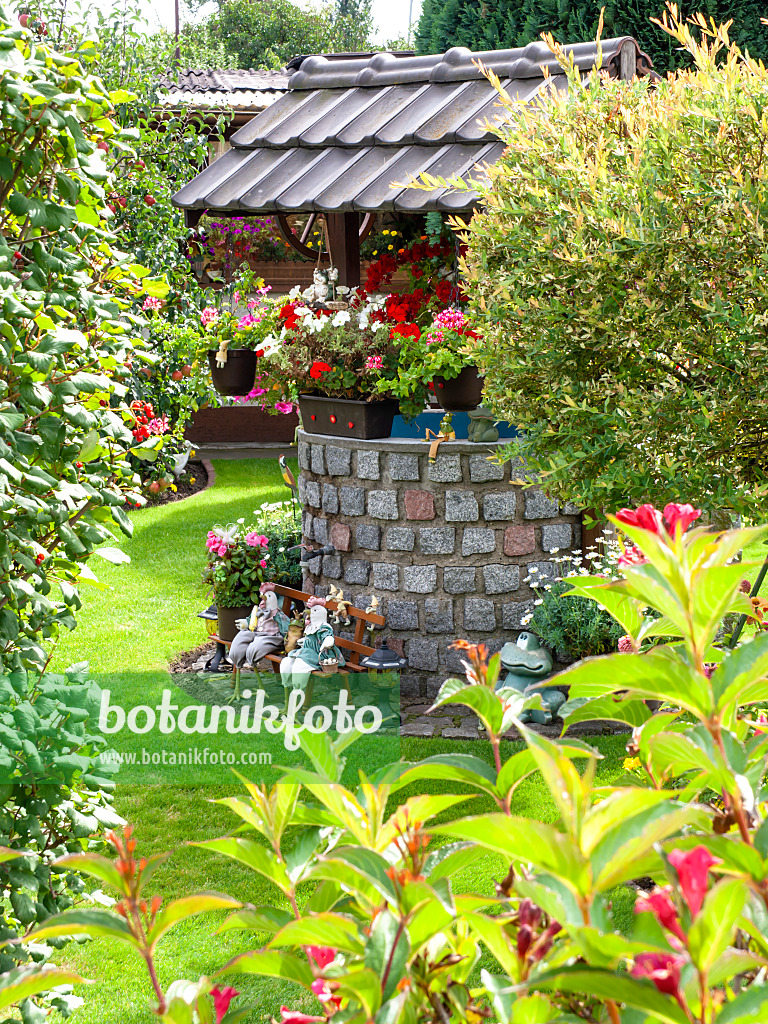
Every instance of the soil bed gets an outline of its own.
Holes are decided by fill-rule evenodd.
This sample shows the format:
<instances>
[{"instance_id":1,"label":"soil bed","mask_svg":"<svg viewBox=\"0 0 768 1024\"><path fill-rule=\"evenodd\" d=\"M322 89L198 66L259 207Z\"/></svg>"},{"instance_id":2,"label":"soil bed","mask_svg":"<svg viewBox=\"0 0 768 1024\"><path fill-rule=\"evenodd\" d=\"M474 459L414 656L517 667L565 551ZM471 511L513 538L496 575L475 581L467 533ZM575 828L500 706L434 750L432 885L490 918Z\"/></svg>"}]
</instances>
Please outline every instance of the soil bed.
<instances>
[{"instance_id":1,"label":"soil bed","mask_svg":"<svg viewBox=\"0 0 768 1024\"><path fill-rule=\"evenodd\" d=\"M141 508L150 508L185 499L205 489L208 484L208 475L204 464L199 461L189 461L184 473L175 482L177 488L175 492L169 488L156 495L146 494L146 504Z\"/></svg>"}]
</instances>

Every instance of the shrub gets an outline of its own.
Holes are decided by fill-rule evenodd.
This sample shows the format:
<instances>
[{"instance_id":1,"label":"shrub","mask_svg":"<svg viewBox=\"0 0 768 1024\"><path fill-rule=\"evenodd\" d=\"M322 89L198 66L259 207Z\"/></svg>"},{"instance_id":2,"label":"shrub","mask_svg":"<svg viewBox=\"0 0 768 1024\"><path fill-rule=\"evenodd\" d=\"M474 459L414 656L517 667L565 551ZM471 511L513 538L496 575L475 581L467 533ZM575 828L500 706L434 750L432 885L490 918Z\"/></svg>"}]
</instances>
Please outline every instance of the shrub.
<instances>
[{"instance_id":1,"label":"shrub","mask_svg":"<svg viewBox=\"0 0 768 1024\"><path fill-rule=\"evenodd\" d=\"M132 526L122 506L134 483L125 454L132 443L123 383L130 358L141 358L140 321L129 311L133 296L141 292L139 268L114 247L105 195L111 184L99 145L106 137L117 150L126 146L112 117L112 101L99 82L87 77L72 55L54 53L19 24L14 14L0 11L0 49L5 56L0 74L1 113L0 154L0 299L3 309L0 350L0 665L43 667L48 657L42 641L55 639L62 627L73 628L79 601L76 584L94 576L82 563L118 529L129 535ZM106 557L123 557L108 546L100 551Z\"/></svg>"},{"instance_id":2,"label":"shrub","mask_svg":"<svg viewBox=\"0 0 768 1024\"><path fill-rule=\"evenodd\" d=\"M594 71L584 81L570 69L568 93L553 88L523 109L501 96L514 118L497 132L507 148L479 192L484 205L468 227L467 278L474 319L483 339L478 359L485 373L485 401L497 418L519 425L522 434L507 453L525 456L550 491L598 511L649 500L661 505L675 499L681 478L699 505L759 516L764 504L768 410L762 398L768 363L764 324L768 311L768 267L762 227L768 218L766 90L768 71L729 43L727 27L712 28L699 19L698 35L671 13L665 16L665 32L689 53L695 66L659 82L610 80Z\"/></svg>"},{"instance_id":3,"label":"shrub","mask_svg":"<svg viewBox=\"0 0 768 1024\"><path fill-rule=\"evenodd\" d=\"M122 821L111 807L112 777L116 768L105 755L105 739L95 731L102 690L87 677L87 665L78 665L59 675L47 673L36 679L20 669L0 677L0 849L0 897L3 909L0 919L0 971L29 960L41 961L51 951L39 946L11 945L7 942L73 904L76 895L82 897L85 887L79 874L52 868L52 860L64 854L104 848L97 833ZM53 1004L66 1011L70 1001L66 998L56 998ZM61 946L64 940L52 938L50 945ZM36 1020L24 1010L24 1022Z\"/></svg>"},{"instance_id":4,"label":"shrub","mask_svg":"<svg viewBox=\"0 0 768 1024\"><path fill-rule=\"evenodd\" d=\"M620 637L624 635L620 624L593 599L570 595L571 585L560 580L551 584L548 590L536 590L538 603L527 626L538 636L544 646L555 652L565 652L575 658L585 658L615 650Z\"/></svg>"},{"instance_id":5,"label":"shrub","mask_svg":"<svg viewBox=\"0 0 768 1024\"><path fill-rule=\"evenodd\" d=\"M490 741L493 764L474 754L438 753L417 763L393 763L351 789L341 785L345 748L356 735L298 732L306 763L270 788L249 784L241 797L220 800L243 822L234 833L198 845L247 866L273 883L280 896L274 905L236 907L221 928L271 935L265 946L238 954L210 976L161 988L154 967L155 945L175 920L227 904L212 892L164 907L144 897L145 866L117 836L118 865L93 855L58 862L112 884L120 896L119 912L70 910L32 932L34 939L69 933L106 934L135 948L149 966L157 1001L156 1011L167 1023L232 1019L247 1012L227 978L244 972L292 980L318 999L316 1014L281 1008L283 1024L357 1020L429 1022L472 1021L489 1016L504 1024L594 1021L732 1024L764 1019L768 1006L765 922L768 893L766 827L762 818L768 737L765 720L749 715L750 705L765 698L768 634L762 633L728 654L714 646L721 617L752 608L739 586L744 566L733 562L734 555L768 531L765 527L719 533L685 529L699 513L688 505L669 504L662 514L654 509L622 510L614 520L629 538L618 581L574 576L574 591L605 603L638 650L643 640L664 631L676 641L641 653L614 654L584 662L558 677L572 686L566 723L608 718L636 726L629 747L642 769L612 785L596 785L597 752L567 735L555 743L526 729L519 716L541 698L497 688L501 656L459 640L467 678L446 680L434 707L466 705L479 715ZM514 790L539 770L557 809L557 820L543 823L512 814ZM661 885L636 900L633 926L621 933L611 910L614 889L645 875ZM456 885L488 850L504 858L492 895ZM470 794L482 794L493 810L445 821ZM503 759L502 737L514 724L527 745ZM438 780L441 792L398 797L404 786ZM665 701L663 712L653 717L647 699ZM714 790L719 807L697 802ZM254 842L244 830L258 831L264 842Z\"/></svg>"}]
</instances>

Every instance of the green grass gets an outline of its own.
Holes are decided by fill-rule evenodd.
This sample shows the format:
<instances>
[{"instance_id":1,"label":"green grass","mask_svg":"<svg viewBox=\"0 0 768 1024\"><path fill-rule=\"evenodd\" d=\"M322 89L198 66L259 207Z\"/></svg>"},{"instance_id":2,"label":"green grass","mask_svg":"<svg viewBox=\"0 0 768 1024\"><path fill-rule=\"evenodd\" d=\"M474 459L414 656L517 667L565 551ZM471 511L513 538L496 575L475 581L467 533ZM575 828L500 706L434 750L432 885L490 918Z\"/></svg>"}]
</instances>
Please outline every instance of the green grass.
<instances>
[{"instance_id":1,"label":"green grass","mask_svg":"<svg viewBox=\"0 0 768 1024\"><path fill-rule=\"evenodd\" d=\"M204 627L195 614L210 602L200 581L205 537L210 526L250 517L263 501L284 500L288 495L275 461L218 461L216 486L184 501L134 512L135 535L119 544L131 557L130 564L115 566L99 560L93 568L110 590L86 592L77 630L61 640L51 667L58 669L75 662L89 660L95 677L123 706L158 704L164 687L170 689L174 703L190 703L192 699L172 682L166 667L177 652L190 649L205 640ZM226 834L237 824L232 813L213 801L240 789L220 771L200 772L199 784L152 784L163 777L147 771L116 787L116 810L135 826L140 856L173 850L172 858L154 875L151 889L165 901L206 889L218 890L255 904L280 902L279 894L261 878L239 865L190 844ZM100 939L80 945L71 943L55 957L94 982L80 992L86 1001L73 1018L74 1024L141 1024L153 1019L149 1009L151 993L144 967L133 952ZM262 944L267 937L244 932L215 933L222 916L212 915L175 926L161 946L156 960L162 984L213 973L232 956ZM349 748L345 782L354 785L359 772L400 758L415 762L438 752L464 751L492 760L489 743L389 738L358 742ZM247 1020L253 1024L279 1012L282 1003L297 1009L318 1009L293 983L240 976L234 984L256 1008ZM550 822L556 819L555 805L540 776L527 779L516 792L512 813ZM501 858L491 855L455 879L456 890L493 894L495 881L507 873ZM609 735L593 741L605 758L599 763L598 782L610 782L620 773L625 738ZM278 764L300 763L302 754L284 751L280 737L258 738L259 748L273 752L274 765L261 770L268 782L279 777ZM475 796L442 818L491 810L490 802ZM620 922L631 915L632 894L622 889L613 900ZM444 792L462 788L438 782L418 786L419 791ZM174 736L164 739L169 750L179 740ZM413 787L400 792L398 800L417 790ZM486 954L482 965L493 967ZM516 749L507 743L505 755Z\"/></svg>"}]
</instances>

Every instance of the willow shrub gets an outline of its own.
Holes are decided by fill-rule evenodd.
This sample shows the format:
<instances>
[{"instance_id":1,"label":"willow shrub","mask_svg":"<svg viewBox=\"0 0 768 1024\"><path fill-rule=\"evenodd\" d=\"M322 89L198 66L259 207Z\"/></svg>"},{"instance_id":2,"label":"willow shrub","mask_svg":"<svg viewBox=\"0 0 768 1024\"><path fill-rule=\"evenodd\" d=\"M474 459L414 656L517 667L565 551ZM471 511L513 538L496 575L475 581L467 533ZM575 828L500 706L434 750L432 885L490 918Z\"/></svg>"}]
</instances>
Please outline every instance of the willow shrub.
<instances>
[{"instance_id":1,"label":"willow shrub","mask_svg":"<svg viewBox=\"0 0 768 1024\"><path fill-rule=\"evenodd\" d=\"M686 495L705 507L753 513L763 506L768 408L763 400L768 374L768 253L764 236L768 215L768 71L730 44L727 26L682 25L671 6L662 26L690 54L695 66L662 80L616 81L595 69L583 80L568 66L569 92L550 89L529 106L519 107L501 92L502 103L515 114L513 123L495 130L507 147L485 184L455 183L460 188L478 188L483 206L469 224L466 269L473 318L484 335L475 355L486 376L485 401L495 415L519 425L525 434L506 454L523 455L551 492L602 510L651 499L660 505L677 500L683 476Z\"/></svg>"}]
</instances>

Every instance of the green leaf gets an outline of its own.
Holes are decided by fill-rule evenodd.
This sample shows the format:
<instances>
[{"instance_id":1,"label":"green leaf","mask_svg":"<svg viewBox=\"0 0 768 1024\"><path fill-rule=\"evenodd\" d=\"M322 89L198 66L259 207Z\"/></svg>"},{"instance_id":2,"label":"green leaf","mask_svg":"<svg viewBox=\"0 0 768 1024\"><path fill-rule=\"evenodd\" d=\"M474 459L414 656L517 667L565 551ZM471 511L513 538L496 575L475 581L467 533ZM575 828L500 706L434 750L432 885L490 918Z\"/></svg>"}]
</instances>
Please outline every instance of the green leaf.
<instances>
[{"instance_id":1,"label":"green leaf","mask_svg":"<svg viewBox=\"0 0 768 1024\"><path fill-rule=\"evenodd\" d=\"M49 965L34 965L20 966L0 975L0 1010L5 1010L31 997L61 985L83 982L82 978L73 971Z\"/></svg>"},{"instance_id":2,"label":"green leaf","mask_svg":"<svg viewBox=\"0 0 768 1024\"><path fill-rule=\"evenodd\" d=\"M364 957L365 966L371 968L381 979L384 1000L391 998L405 972L410 954L410 945L407 932L390 910L386 908L376 916L371 927L370 934L365 944Z\"/></svg>"},{"instance_id":3,"label":"green leaf","mask_svg":"<svg viewBox=\"0 0 768 1024\"><path fill-rule=\"evenodd\" d=\"M376 1013L381 1005L382 1000L381 985L379 976L367 966L359 970L352 971L339 982L339 993L362 1006L366 1015L366 1019L370 1020Z\"/></svg>"},{"instance_id":4,"label":"green leaf","mask_svg":"<svg viewBox=\"0 0 768 1024\"><path fill-rule=\"evenodd\" d=\"M689 951L694 964L703 972L708 972L720 956L733 941L735 929L746 903L748 895L747 887L742 879L722 879L707 894L701 909L691 925L688 935Z\"/></svg>"},{"instance_id":5,"label":"green leaf","mask_svg":"<svg viewBox=\"0 0 768 1024\"><path fill-rule=\"evenodd\" d=\"M122 895L125 891L125 884L113 861L95 853L88 852L80 854L66 855L54 861L54 866L58 868L65 868L95 877L111 886Z\"/></svg>"},{"instance_id":6,"label":"green leaf","mask_svg":"<svg viewBox=\"0 0 768 1024\"><path fill-rule=\"evenodd\" d=\"M108 937L138 947L138 943L131 933L128 923L121 917L111 911L95 909L72 909L50 918L41 926L33 930L28 937L31 941L61 936L87 935L91 937Z\"/></svg>"},{"instance_id":7,"label":"green leaf","mask_svg":"<svg viewBox=\"0 0 768 1024\"><path fill-rule=\"evenodd\" d=\"M309 990L314 979L308 963L291 954L281 951L271 949L246 952L235 957L212 976L219 977L235 973L245 973L280 978L298 983Z\"/></svg>"},{"instance_id":8,"label":"green leaf","mask_svg":"<svg viewBox=\"0 0 768 1024\"><path fill-rule=\"evenodd\" d=\"M284 945L328 945L356 955L362 955L364 946L359 927L353 919L339 914L327 912L291 921L277 932L269 944L269 948Z\"/></svg>"},{"instance_id":9,"label":"green leaf","mask_svg":"<svg viewBox=\"0 0 768 1024\"><path fill-rule=\"evenodd\" d=\"M164 906L158 913L154 924L146 936L148 941L153 947L163 935L178 922L188 919L200 913L225 909L232 909L242 907L241 902L219 893L213 892L201 892L192 896L179 898Z\"/></svg>"},{"instance_id":10,"label":"green leaf","mask_svg":"<svg viewBox=\"0 0 768 1024\"><path fill-rule=\"evenodd\" d=\"M102 546L94 549L94 554L98 555L113 564L122 564L131 562L130 556L125 552L118 548L110 546Z\"/></svg>"},{"instance_id":11,"label":"green leaf","mask_svg":"<svg viewBox=\"0 0 768 1024\"><path fill-rule=\"evenodd\" d=\"M396 776L392 777L391 766L381 771L380 776L390 782L395 790L416 781L428 780L441 780L467 784L486 793L494 794L496 789L496 772L488 763L475 755L457 753L453 754L436 754L416 763L402 762L397 766L399 770Z\"/></svg>"},{"instance_id":12,"label":"green leaf","mask_svg":"<svg viewBox=\"0 0 768 1024\"><path fill-rule=\"evenodd\" d=\"M247 907L228 916L219 928L217 933L222 933L233 930L247 930L273 934L290 922L293 918L292 914L286 910L268 905L263 905L252 907Z\"/></svg>"},{"instance_id":13,"label":"green leaf","mask_svg":"<svg viewBox=\"0 0 768 1024\"><path fill-rule=\"evenodd\" d=\"M535 983L537 989L581 995L587 993L592 998L612 1001L636 1008L651 1015L655 1024L688 1024L688 1019L676 1000L662 993L649 981L635 979L625 974L578 966L571 968L563 968L537 977Z\"/></svg>"},{"instance_id":14,"label":"green leaf","mask_svg":"<svg viewBox=\"0 0 768 1024\"><path fill-rule=\"evenodd\" d=\"M616 721L628 724L634 728L641 726L651 717L651 711L642 700L627 700L622 696L612 694L592 699L582 697L569 700L560 707L559 714L565 724L564 732L572 725L583 722L601 720Z\"/></svg>"},{"instance_id":15,"label":"green leaf","mask_svg":"<svg viewBox=\"0 0 768 1024\"><path fill-rule=\"evenodd\" d=\"M768 1019L768 984L754 984L742 991L722 1008L717 1017L717 1024L751 1024Z\"/></svg>"},{"instance_id":16,"label":"green leaf","mask_svg":"<svg viewBox=\"0 0 768 1024\"><path fill-rule=\"evenodd\" d=\"M485 726L490 732L499 733L502 723L502 703L496 692L486 687L477 685L468 685L464 679L448 678L441 688L432 709L435 710L448 704L457 704L466 706L474 710Z\"/></svg>"},{"instance_id":17,"label":"green leaf","mask_svg":"<svg viewBox=\"0 0 768 1024\"><path fill-rule=\"evenodd\" d=\"M291 885L284 862L278 859L272 850L267 849L262 845L248 839L230 837L214 840L205 841L192 844L221 854L241 863L262 875L274 883L286 894L291 891Z\"/></svg>"}]
</instances>

